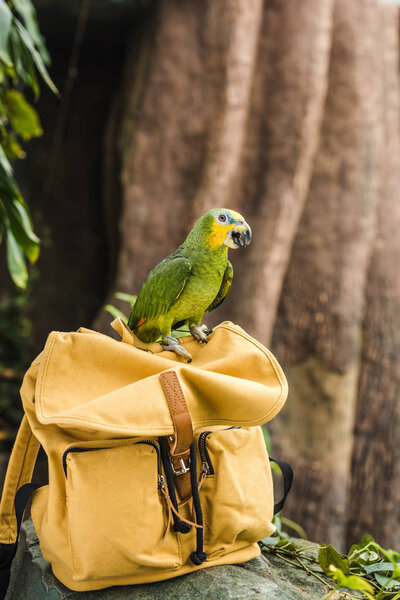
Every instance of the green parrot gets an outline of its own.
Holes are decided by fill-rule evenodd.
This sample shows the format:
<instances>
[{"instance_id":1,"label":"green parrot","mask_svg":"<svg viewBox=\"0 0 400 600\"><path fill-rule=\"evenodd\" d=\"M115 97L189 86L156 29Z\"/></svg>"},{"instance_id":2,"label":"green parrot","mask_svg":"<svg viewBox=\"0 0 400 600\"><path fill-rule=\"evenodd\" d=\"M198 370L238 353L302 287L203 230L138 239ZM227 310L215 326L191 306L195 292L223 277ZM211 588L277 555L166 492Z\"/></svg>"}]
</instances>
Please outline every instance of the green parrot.
<instances>
[{"instance_id":1,"label":"green parrot","mask_svg":"<svg viewBox=\"0 0 400 600\"><path fill-rule=\"evenodd\" d=\"M191 356L178 340L171 336L171 329L187 324L191 333L196 340L206 343L210 330L201 324L205 311L210 312L218 307L228 294L233 276L233 268L228 259L228 248L246 247L251 241L251 229L242 216L232 209L211 209L196 222L186 239L178 249L163 260L152 270L142 285L129 317L128 326L143 342L154 342L162 335L162 349L173 351L191 362Z\"/></svg>"}]
</instances>

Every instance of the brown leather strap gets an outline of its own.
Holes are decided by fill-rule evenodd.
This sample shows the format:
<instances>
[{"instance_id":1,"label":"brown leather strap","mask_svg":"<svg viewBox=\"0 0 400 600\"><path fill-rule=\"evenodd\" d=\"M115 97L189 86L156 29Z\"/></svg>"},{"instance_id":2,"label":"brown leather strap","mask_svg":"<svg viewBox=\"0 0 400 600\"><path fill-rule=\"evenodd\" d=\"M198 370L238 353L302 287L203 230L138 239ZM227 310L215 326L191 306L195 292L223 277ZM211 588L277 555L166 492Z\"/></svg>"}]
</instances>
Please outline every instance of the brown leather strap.
<instances>
[{"instance_id":1,"label":"brown leather strap","mask_svg":"<svg viewBox=\"0 0 400 600\"><path fill-rule=\"evenodd\" d=\"M193 441L193 430L191 418L178 377L175 371L166 371L160 374L160 381L169 406L174 425L175 433L173 437L167 437L172 465L175 473L175 480L179 495L182 500L190 496L191 492L190 477L190 472L186 470L190 467L189 462L190 446Z\"/></svg>"}]
</instances>

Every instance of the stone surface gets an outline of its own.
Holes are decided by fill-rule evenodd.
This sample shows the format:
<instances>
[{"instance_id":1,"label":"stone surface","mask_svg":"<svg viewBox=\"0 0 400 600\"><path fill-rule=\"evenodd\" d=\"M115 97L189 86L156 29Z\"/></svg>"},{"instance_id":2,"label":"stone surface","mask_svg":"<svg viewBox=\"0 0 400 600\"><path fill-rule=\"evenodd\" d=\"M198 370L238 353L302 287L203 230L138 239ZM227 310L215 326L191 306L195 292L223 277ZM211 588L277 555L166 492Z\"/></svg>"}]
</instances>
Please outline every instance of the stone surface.
<instances>
[{"instance_id":1,"label":"stone surface","mask_svg":"<svg viewBox=\"0 0 400 600\"><path fill-rule=\"evenodd\" d=\"M53 576L49 564L45 562L40 551L38 539L31 519L27 519L22 528L21 539L12 570L9 590L5 600L76 600L80 598L87 600L155 600L159 598L163 600L241 600L263 599L268 600L321 600L327 590L315 577L271 555L268 559L262 556L242 564L214 567L162 582L133 586L121 586L93 592L74 592L66 588Z\"/></svg>"}]
</instances>

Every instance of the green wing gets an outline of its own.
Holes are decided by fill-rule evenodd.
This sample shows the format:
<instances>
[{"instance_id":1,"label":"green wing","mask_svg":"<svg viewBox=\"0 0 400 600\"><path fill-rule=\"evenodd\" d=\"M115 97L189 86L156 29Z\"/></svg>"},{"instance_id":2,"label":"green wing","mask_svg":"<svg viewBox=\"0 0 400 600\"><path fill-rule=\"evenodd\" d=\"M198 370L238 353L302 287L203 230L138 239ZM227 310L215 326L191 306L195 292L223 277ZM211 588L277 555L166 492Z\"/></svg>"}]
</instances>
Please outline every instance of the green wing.
<instances>
[{"instance_id":1,"label":"green wing","mask_svg":"<svg viewBox=\"0 0 400 600\"><path fill-rule=\"evenodd\" d=\"M191 262L186 258L172 254L162 261L152 270L147 278L142 285L128 321L128 326L134 331L138 323L144 319L149 320L155 317L165 314L180 295L191 272Z\"/></svg>"},{"instance_id":2,"label":"green wing","mask_svg":"<svg viewBox=\"0 0 400 600\"><path fill-rule=\"evenodd\" d=\"M231 263L227 260L227 265L218 294L209 307L208 306L207 312L210 312L216 309L224 300L228 294L230 289L233 278L233 268Z\"/></svg>"}]
</instances>

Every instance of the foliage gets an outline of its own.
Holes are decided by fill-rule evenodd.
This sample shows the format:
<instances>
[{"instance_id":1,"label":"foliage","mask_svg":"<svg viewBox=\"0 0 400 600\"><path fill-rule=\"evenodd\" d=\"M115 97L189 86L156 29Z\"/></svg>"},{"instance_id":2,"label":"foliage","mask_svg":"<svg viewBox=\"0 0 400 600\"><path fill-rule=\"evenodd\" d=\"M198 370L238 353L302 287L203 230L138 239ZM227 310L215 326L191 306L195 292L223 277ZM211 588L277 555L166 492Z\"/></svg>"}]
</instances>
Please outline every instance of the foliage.
<instances>
[{"instance_id":1,"label":"foliage","mask_svg":"<svg viewBox=\"0 0 400 600\"><path fill-rule=\"evenodd\" d=\"M366 598L375 598L379 600L400 600L400 554L391 550L384 550L370 535L366 535L356 544L351 547L347 556L342 556L330 546L322 546L319 555L319 562L325 573L329 575L337 582L338 586L363 591Z\"/></svg>"},{"instance_id":2,"label":"foliage","mask_svg":"<svg viewBox=\"0 0 400 600\"><path fill-rule=\"evenodd\" d=\"M112 304L108 304L103 307L114 319L119 318L126 324L128 320L128 316ZM133 305L136 300L136 296L121 292L117 292L114 294L115 298Z\"/></svg>"},{"instance_id":3,"label":"foliage","mask_svg":"<svg viewBox=\"0 0 400 600\"><path fill-rule=\"evenodd\" d=\"M357 544L352 545L347 555L342 555L330 545L302 545L298 540L282 530L283 524L295 530L300 537L307 537L297 524L277 515L274 520L277 530L275 535L264 539L260 543L262 550L267 553L274 553L283 560L304 569L311 575L320 580L329 591L323 600L334 600L359 598L381 600L400 600L400 554L392 550L385 550L369 535L364 536ZM329 585L329 580L323 579L324 575L334 581L336 585Z\"/></svg>"},{"instance_id":4,"label":"foliage","mask_svg":"<svg viewBox=\"0 0 400 600\"><path fill-rule=\"evenodd\" d=\"M39 96L38 73L53 92L58 93L46 69L49 57L37 24L36 13L31 0L0 0L0 244L5 234L6 239L7 263L10 274L15 284L23 289L27 286L28 274L25 258L35 264L39 254L39 240L33 231L32 224L28 208L22 197L14 177L11 161L24 158L25 153L21 146L21 141L27 141L42 134L42 130L38 114L22 92L28 90L36 101Z\"/></svg>"},{"instance_id":5,"label":"foliage","mask_svg":"<svg viewBox=\"0 0 400 600\"><path fill-rule=\"evenodd\" d=\"M30 343L31 324L26 315L26 307L28 300L28 292L16 291L11 298L1 300L0 305L0 449L10 449L22 416L22 409L19 396L19 392L24 374L31 361L32 349Z\"/></svg>"}]
</instances>

